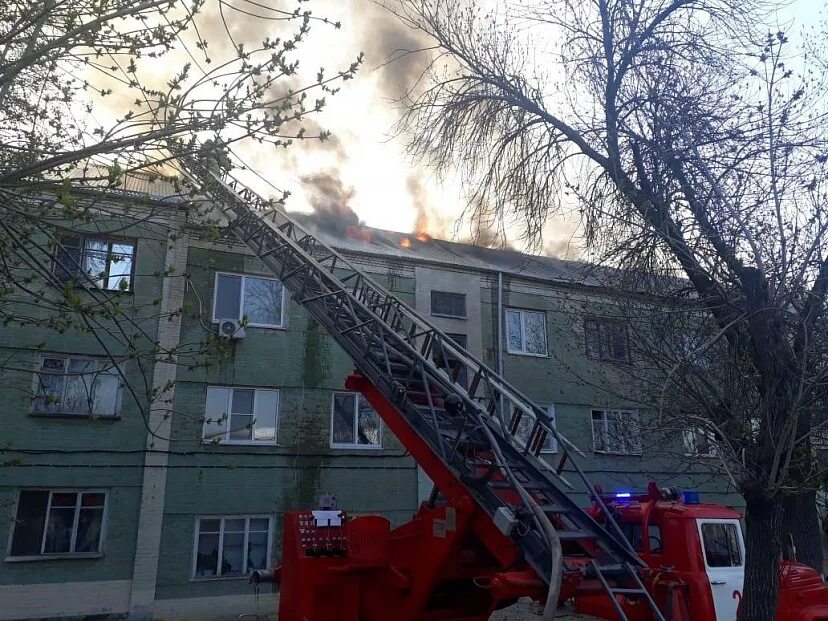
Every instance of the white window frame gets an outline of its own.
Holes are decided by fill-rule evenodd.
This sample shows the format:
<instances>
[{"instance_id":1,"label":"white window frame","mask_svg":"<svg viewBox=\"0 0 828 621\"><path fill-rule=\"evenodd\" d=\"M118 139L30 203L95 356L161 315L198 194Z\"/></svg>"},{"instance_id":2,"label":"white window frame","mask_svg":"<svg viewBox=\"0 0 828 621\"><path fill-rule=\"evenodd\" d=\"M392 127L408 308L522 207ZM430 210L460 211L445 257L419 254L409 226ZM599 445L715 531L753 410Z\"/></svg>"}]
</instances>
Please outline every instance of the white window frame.
<instances>
[{"instance_id":1,"label":"white window frame","mask_svg":"<svg viewBox=\"0 0 828 621\"><path fill-rule=\"evenodd\" d=\"M717 457L717 451L715 435L710 429L700 426L692 426L682 430L682 438L684 453L684 457L695 458L713 458ZM691 452L690 448L695 442L694 438L699 436L705 436L709 447L709 451L705 453L699 452Z\"/></svg>"},{"instance_id":2,"label":"white window frame","mask_svg":"<svg viewBox=\"0 0 828 621\"><path fill-rule=\"evenodd\" d=\"M614 408L608 408L594 407L590 409L590 416L589 420L593 441L593 452L599 454L629 456L640 456L644 453L641 438L639 420L639 413L637 410ZM607 414L611 412L618 413L631 418L635 425L637 433L637 438L639 447L638 451L612 450L608 447L602 450L597 448L595 429L595 421L592 415L596 412L603 412L603 428L607 444L609 444L609 422Z\"/></svg>"},{"instance_id":3,"label":"white window frame","mask_svg":"<svg viewBox=\"0 0 828 621\"><path fill-rule=\"evenodd\" d=\"M353 426L354 438L358 437L359 430L358 426L359 416L359 400L365 398L360 392L341 391L334 391L331 396L330 417L330 448L334 449L357 450L381 450L383 447L383 422L378 413L379 425L378 433L379 437L379 444L337 443L334 442L334 411L335 399L337 395L347 395L355 397L356 401L355 405Z\"/></svg>"},{"instance_id":4,"label":"white window frame","mask_svg":"<svg viewBox=\"0 0 828 621\"><path fill-rule=\"evenodd\" d=\"M506 307L504 310L504 327L505 325L504 336L506 343L507 353L516 355L545 358L549 357L548 331L546 311L540 310ZM544 353L534 353L526 351L526 318L527 314L535 314L540 315L543 319L544 341ZM521 321L521 350L512 349L508 333L508 317L509 313L518 313Z\"/></svg>"},{"instance_id":5,"label":"white window frame","mask_svg":"<svg viewBox=\"0 0 828 621\"><path fill-rule=\"evenodd\" d=\"M63 353L40 353L37 357L33 380L33 397L30 408L30 415L46 417L87 418L91 417L101 419L115 420L121 418L121 414L124 383L120 373L121 366L108 358L99 356L79 355ZM111 367L108 371L98 373L107 373L115 376L118 382L118 387L113 414L95 414L89 411L79 412L72 412L64 410L52 412L37 409L38 396L40 392L40 376L45 375L60 375L67 378L77 375L68 372L69 360L86 360L101 362ZM51 373L43 370L43 360L49 358L66 360L64 373ZM65 396L68 379L64 379L62 401L65 400Z\"/></svg>"},{"instance_id":6,"label":"white window frame","mask_svg":"<svg viewBox=\"0 0 828 621\"><path fill-rule=\"evenodd\" d=\"M262 514L246 514L242 515L199 515L195 517L191 573L190 581L232 580L247 579L249 574L243 573L238 576L223 576L219 573L212 576L196 576L200 532L200 520L220 520L220 526L218 546L217 569L220 573L222 565L225 520L245 520L245 534L243 546L244 554L242 564L246 567L250 526L250 520L259 519L268 519L267 555L266 568L270 567L272 563L272 556L274 521L272 515Z\"/></svg>"},{"instance_id":7,"label":"white window frame","mask_svg":"<svg viewBox=\"0 0 828 621\"><path fill-rule=\"evenodd\" d=\"M214 277L214 281L212 305L212 323L217 324L224 320L231 319L242 321L244 316L245 282L247 278L252 278L277 282L281 283L281 303L280 324L266 324L250 322L246 324L247 327L271 329L286 329L286 306L287 298L284 285L278 278L255 274L245 274L230 272L216 271ZM220 275L238 277L242 279L240 291L239 309L240 317L216 317L216 303L218 291L218 279Z\"/></svg>"},{"instance_id":8,"label":"white window frame","mask_svg":"<svg viewBox=\"0 0 828 621\"><path fill-rule=\"evenodd\" d=\"M9 529L9 534L7 548L8 552L5 561L9 562L24 561L35 561L61 559L92 558L100 558L104 556L105 544L107 532L109 508L109 493L107 489L95 488L46 488L24 487L19 489L14 507L14 519L17 520L21 493L25 491L48 491L49 493L41 538L39 554L11 556L11 552L14 539L15 526ZM75 552L45 553L44 550L52 505L52 498L55 493L73 493L77 494L74 512L70 550L76 546L76 541L81 499L83 494L101 494L105 497L101 520L101 530L99 541L98 552Z\"/></svg>"},{"instance_id":9,"label":"white window frame","mask_svg":"<svg viewBox=\"0 0 828 621\"><path fill-rule=\"evenodd\" d=\"M430 295L430 311L431 316L441 317L454 319L465 320L468 318L467 297L465 293L444 291L440 290L431 290ZM435 294L441 294L451 296L460 296L463 301L463 308L464 314L462 315L449 314L445 313L434 312L434 298Z\"/></svg>"},{"instance_id":10,"label":"white window frame","mask_svg":"<svg viewBox=\"0 0 828 621\"><path fill-rule=\"evenodd\" d=\"M278 432L281 409L281 389L259 388L240 386L222 386L208 385L206 390L215 389L220 389L228 392L224 437L218 443L224 445L263 446L278 446ZM255 416L257 400L260 392L275 392L277 396L277 405L273 440L237 440L229 438L232 414L231 410L233 390L254 390L252 410L253 425L252 432L255 437ZM204 420L202 428L202 444L215 444L214 439L206 437L207 423L207 416L205 411ZM208 401L205 397L205 410Z\"/></svg>"}]
</instances>

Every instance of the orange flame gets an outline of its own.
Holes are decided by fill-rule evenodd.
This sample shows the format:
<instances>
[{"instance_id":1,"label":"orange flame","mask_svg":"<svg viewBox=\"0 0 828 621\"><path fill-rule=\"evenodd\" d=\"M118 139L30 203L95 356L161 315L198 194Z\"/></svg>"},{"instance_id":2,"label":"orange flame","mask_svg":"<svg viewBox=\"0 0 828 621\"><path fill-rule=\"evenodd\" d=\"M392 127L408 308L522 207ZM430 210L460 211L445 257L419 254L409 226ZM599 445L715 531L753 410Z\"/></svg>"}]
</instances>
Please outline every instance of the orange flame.
<instances>
[{"instance_id":1,"label":"orange flame","mask_svg":"<svg viewBox=\"0 0 828 621\"><path fill-rule=\"evenodd\" d=\"M354 239L359 240L365 243L371 243L373 237L371 232L360 227L352 225L349 225L346 229L346 235Z\"/></svg>"},{"instance_id":2,"label":"orange flame","mask_svg":"<svg viewBox=\"0 0 828 621\"><path fill-rule=\"evenodd\" d=\"M418 212L415 224L415 238L422 242L427 242L432 239L428 232L429 226L429 220L427 215L424 210L420 209Z\"/></svg>"},{"instance_id":3,"label":"orange flame","mask_svg":"<svg viewBox=\"0 0 828 621\"><path fill-rule=\"evenodd\" d=\"M405 249L409 249L411 246L411 240L407 237L403 237L400 243L400 246Z\"/></svg>"}]
</instances>

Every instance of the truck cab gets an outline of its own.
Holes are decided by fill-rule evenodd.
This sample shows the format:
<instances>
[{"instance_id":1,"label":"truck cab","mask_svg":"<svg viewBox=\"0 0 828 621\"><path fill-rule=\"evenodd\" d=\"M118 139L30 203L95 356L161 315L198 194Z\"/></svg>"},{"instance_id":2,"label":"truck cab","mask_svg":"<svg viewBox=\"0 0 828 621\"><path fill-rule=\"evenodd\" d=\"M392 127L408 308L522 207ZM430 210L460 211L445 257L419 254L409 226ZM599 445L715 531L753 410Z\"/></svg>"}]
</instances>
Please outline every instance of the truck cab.
<instances>
[{"instance_id":1,"label":"truck cab","mask_svg":"<svg viewBox=\"0 0 828 621\"><path fill-rule=\"evenodd\" d=\"M626 539L650 569L650 590L668 619L702 621L736 621L744 580L745 545L739 513L727 507L702 502L696 492L679 493L673 489L659 489L652 483L646 494L636 495L624 492L602 497ZM819 621L828 619L828 591L820 575L811 568L792 561L781 561L780 565L779 602L776 620ZM616 618L607 598L590 595L574 597L577 611L609 619ZM621 603L632 619L649 619L641 608L641 614L636 614L637 602L628 600ZM600 521L601 512L594 508L590 512Z\"/></svg>"}]
</instances>

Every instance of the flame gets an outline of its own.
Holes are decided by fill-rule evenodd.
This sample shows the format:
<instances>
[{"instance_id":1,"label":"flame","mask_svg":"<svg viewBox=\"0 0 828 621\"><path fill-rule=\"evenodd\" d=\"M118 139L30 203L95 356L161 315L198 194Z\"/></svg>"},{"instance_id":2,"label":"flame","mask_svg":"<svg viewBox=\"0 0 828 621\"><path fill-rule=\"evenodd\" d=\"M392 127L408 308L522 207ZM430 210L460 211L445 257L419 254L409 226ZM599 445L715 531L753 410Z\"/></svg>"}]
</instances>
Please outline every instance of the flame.
<instances>
[{"instance_id":1,"label":"flame","mask_svg":"<svg viewBox=\"0 0 828 621\"><path fill-rule=\"evenodd\" d=\"M411 242L410 238L406 237L403 237L400 243L400 246L405 249L409 249L411 246Z\"/></svg>"},{"instance_id":2,"label":"flame","mask_svg":"<svg viewBox=\"0 0 828 621\"><path fill-rule=\"evenodd\" d=\"M427 215L424 210L420 209L418 212L415 224L415 238L422 242L427 242L432 239L428 232L429 226L429 220Z\"/></svg>"},{"instance_id":3,"label":"flame","mask_svg":"<svg viewBox=\"0 0 828 621\"><path fill-rule=\"evenodd\" d=\"M350 225L346 229L346 235L354 239L359 240L365 243L371 243L373 236L370 231L358 226Z\"/></svg>"}]
</instances>

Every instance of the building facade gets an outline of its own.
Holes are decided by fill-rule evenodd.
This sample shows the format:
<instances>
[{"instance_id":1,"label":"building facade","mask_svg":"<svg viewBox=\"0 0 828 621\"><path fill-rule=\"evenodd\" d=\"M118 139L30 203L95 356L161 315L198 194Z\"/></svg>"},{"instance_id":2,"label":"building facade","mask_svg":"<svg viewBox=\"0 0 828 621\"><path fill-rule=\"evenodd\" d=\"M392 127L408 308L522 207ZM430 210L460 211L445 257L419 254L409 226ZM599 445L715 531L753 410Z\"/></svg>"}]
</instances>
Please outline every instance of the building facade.
<instances>
[{"instance_id":1,"label":"building facade","mask_svg":"<svg viewBox=\"0 0 828 621\"><path fill-rule=\"evenodd\" d=\"M72 257L51 257L53 272L66 280L78 268L101 278L99 286L119 292L128 325L148 343L157 343L164 355L143 356L130 349L111 351L89 331L9 326L0 331L0 348L9 363L0 389L2 432L0 479L0 539L8 543L0 570L0 620L105 615L164 619L235 618L241 613L272 613L276 596L266 587L256 596L246 578L250 570L278 562L284 511L315 506L319 493L330 491L351 514L380 513L397 525L409 519L430 489L430 482L362 398L342 388L354 364L244 246L205 238L162 202L164 221L148 236L144 217L140 228L119 225L117 235L88 230L66 230ZM311 219L308 227L548 410L550 422L586 454L581 467L606 490L642 488L653 478L664 484L698 488L706 499L737 507L740 499L722 478L681 458L690 449L680 436L669 450L655 450L641 433L646 414L605 388L620 366L631 362L626 327L603 312L611 298L580 264L368 229L319 229ZM244 319L244 338L217 338L219 320ZM137 192L119 200L153 206L157 198ZM558 450L550 439L546 451Z\"/></svg>"}]
</instances>

